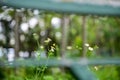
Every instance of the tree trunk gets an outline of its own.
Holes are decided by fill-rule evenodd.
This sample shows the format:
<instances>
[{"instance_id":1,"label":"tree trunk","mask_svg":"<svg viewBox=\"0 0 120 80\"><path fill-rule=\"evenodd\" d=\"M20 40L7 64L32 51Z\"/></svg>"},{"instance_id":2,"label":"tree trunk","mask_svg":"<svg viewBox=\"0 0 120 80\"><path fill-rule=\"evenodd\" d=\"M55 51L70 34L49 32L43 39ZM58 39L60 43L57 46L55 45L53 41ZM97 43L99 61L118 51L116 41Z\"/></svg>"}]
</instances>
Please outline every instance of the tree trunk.
<instances>
[{"instance_id":1,"label":"tree trunk","mask_svg":"<svg viewBox=\"0 0 120 80\"><path fill-rule=\"evenodd\" d=\"M15 58L18 58L19 56L19 52L20 46L19 48L20 43L18 42L20 42L19 35L19 29L21 18L20 14L22 14L17 12L16 11L15 18L16 24L14 29L15 37L15 47L14 45L15 51Z\"/></svg>"},{"instance_id":2,"label":"tree trunk","mask_svg":"<svg viewBox=\"0 0 120 80\"><path fill-rule=\"evenodd\" d=\"M68 31L69 21L70 21L68 16L64 15L63 16L61 23L62 30L61 33L62 31L61 44L60 53L61 57L65 57L66 48L67 44Z\"/></svg>"},{"instance_id":3,"label":"tree trunk","mask_svg":"<svg viewBox=\"0 0 120 80\"><path fill-rule=\"evenodd\" d=\"M85 57L86 55L87 50L85 45L87 41L87 35L86 22L86 17L84 15L82 18L82 57Z\"/></svg>"}]
</instances>

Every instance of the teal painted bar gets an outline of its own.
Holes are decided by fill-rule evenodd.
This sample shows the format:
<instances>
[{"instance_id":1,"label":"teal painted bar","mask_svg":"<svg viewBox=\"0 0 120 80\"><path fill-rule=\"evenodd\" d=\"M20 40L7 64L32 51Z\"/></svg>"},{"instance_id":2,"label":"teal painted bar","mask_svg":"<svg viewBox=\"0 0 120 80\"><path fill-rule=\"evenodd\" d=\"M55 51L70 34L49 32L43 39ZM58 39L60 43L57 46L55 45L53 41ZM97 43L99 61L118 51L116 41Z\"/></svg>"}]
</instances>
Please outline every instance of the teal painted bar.
<instances>
[{"instance_id":1,"label":"teal painted bar","mask_svg":"<svg viewBox=\"0 0 120 80\"><path fill-rule=\"evenodd\" d=\"M52 58L48 59L29 59L17 60L10 62L6 61L2 62L0 62L0 67L14 67L12 68L17 67L30 67L45 66L49 66L47 67L52 66L54 66L59 67L57 66L61 67L59 66L69 67L72 71L74 75L75 73L75 75L77 79L78 80L97 80L96 76L91 72L88 68L89 65L93 66L94 65L109 65L107 64L112 65L120 65L120 58L113 58L97 59L90 59L84 58L78 59L80 58L72 59L63 59Z\"/></svg>"},{"instance_id":2,"label":"teal painted bar","mask_svg":"<svg viewBox=\"0 0 120 80\"><path fill-rule=\"evenodd\" d=\"M27 59L23 60L25 59L21 60L17 60L10 62L7 61L1 62L0 63L1 68L3 65L3 67L6 66L12 67L27 66L25 67L33 66L37 66L46 65L47 63L47 66L64 66L69 67L73 65L109 65L107 64L112 65L120 65L120 58L113 58L99 59L90 59L84 58L78 59L80 58L74 59L63 59L52 58L48 59Z\"/></svg>"},{"instance_id":3,"label":"teal painted bar","mask_svg":"<svg viewBox=\"0 0 120 80\"><path fill-rule=\"evenodd\" d=\"M75 76L76 76L77 80L97 80L96 76L89 70L88 66L74 65L71 67L70 67Z\"/></svg>"},{"instance_id":4,"label":"teal painted bar","mask_svg":"<svg viewBox=\"0 0 120 80\"><path fill-rule=\"evenodd\" d=\"M72 13L84 15L90 15L88 14L92 15L107 16L119 16L120 18L120 6L104 5L106 4L101 5L95 4L86 3L74 2L60 2L60 0L0 0L0 5L3 6L7 6L17 8L25 8L38 9L46 11L52 11L60 13L70 13L70 14Z\"/></svg>"}]
</instances>

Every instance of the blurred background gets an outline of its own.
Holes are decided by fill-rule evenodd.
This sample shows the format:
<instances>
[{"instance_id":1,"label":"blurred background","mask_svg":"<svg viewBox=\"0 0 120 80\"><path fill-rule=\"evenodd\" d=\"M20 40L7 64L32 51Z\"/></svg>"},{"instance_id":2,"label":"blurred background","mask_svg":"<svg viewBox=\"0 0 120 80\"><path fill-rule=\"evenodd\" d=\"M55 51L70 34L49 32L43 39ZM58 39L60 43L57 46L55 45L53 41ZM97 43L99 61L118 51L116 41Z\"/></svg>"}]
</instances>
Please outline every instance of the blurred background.
<instances>
[{"instance_id":1,"label":"blurred background","mask_svg":"<svg viewBox=\"0 0 120 80\"><path fill-rule=\"evenodd\" d=\"M116 57L120 57L120 32L119 34L120 26L120 18L118 17L101 16L91 15L83 16L75 14L64 14L53 12L35 9L24 9L26 8L16 9L5 6L0 7L0 62L4 61L5 60L10 61L14 61L15 59L19 59L36 58L39 56L42 58L47 58L49 50L53 49L54 55L53 53L53 57L62 58L60 57L71 58L83 57L92 58L101 58ZM108 66L95 66L91 67L91 69L97 76L99 80L120 80L120 67L107 65ZM0 68L0 79L3 80L34 80L31 78L29 78L32 74L28 74L32 72L33 72L34 75L34 69L29 68L29 69L24 68L20 68L19 71L18 76L15 76L14 69L9 68L5 67L7 68ZM51 68L47 70L49 73L46 73L47 77L50 77L50 79L45 78L44 80L75 80L75 79L68 70L67 68L66 70L66 74L63 74L61 69L57 68ZM51 78L50 73L50 69L53 72L55 79ZM61 74L60 77L56 77L59 74ZM52 49L51 46L55 46ZM29 77L25 78L25 76L29 76ZM84 25L86 27L83 29ZM83 42L84 44L86 46L83 46ZM40 53L39 55L36 53ZM83 50L84 47L84 52Z\"/></svg>"}]
</instances>

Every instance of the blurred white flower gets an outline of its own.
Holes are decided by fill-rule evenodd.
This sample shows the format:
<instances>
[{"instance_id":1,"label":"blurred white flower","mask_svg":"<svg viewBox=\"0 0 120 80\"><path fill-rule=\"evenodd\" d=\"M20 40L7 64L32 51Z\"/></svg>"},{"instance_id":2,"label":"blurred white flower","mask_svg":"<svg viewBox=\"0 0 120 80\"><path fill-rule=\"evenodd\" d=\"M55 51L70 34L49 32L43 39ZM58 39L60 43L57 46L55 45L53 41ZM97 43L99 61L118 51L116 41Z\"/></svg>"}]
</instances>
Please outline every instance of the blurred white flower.
<instances>
[{"instance_id":1,"label":"blurred white flower","mask_svg":"<svg viewBox=\"0 0 120 80\"><path fill-rule=\"evenodd\" d=\"M20 27L22 31L27 32L28 32L29 27L28 23L22 23Z\"/></svg>"},{"instance_id":2,"label":"blurred white flower","mask_svg":"<svg viewBox=\"0 0 120 80\"><path fill-rule=\"evenodd\" d=\"M40 48L43 49L44 49L44 46L41 45Z\"/></svg>"},{"instance_id":3,"label":"blurred white flower","mask_svg":"<svg viewBox=\"0 0 120 80\"><path fill-rule=\"evenodd\" d=\"M34 28L37 24L38 23L38 19L34 17L30 19L28 23L29 23L30 27L30 28Z\"/></svg>"},{"instance_id":4,"label":"blurred white flower","mask_svg":"<svg viewBox=\"0 0 120 80\"><path fill-rule=\"evenodd\" d=\"M61 23L61 22L60 18L56 17L53 17L51 21L52 26L57 29L60 27Z\"/></svg>"},{"instance_id":5,"label":"blurred white flower","mask_svg":"<svg viewBox=\"0 0 120 80\"><path fill-rule=\"evenodd\" d=\"M84 46L89 47L89 44L87 43L84 44L86 45Z\"/></svg>"},{"instance_id":6,"label":"blurred white flower","mask_svg":"<svg viewBox=\"0 0 120 80\"><path fill-rule=\"evenodd\" d=\"M34 15L39 15L39 10L35 9L33 12Z\"/></svg>"},{"instance_id":7,"label":"blurred white flower","mask_svg":"<svg viewBox=\"0 0 120 80\"><path fill-rule=\"evenodd\" d=\"M48 43L51 41L53 41L49 38L46 38L48 39L43 42Z\"/></svg>"},{"instance_id":8,"label":"blurred white flower","mask_svg":"<svg viewBox=\"0 0 120 80\"><path fill-rule=\"evenodd\" d=\"M93 68L96 70L98 70L98 67L96 66Z\"/></svg>"},{"instance_id":9,"label":"blurred white flower","mask_svg":"<svg viewBox=\"0 0 120 80\"><path fill-rule=\"evenodd\" d=\"M89 47L88 50L93 51L93 48L91 47Z\"/></svg>"},{"instance_id":10,"label":"blurred white flower","mask_svg":"<svg viewBox=\"0 0 120 80\"><path fill-rule=\"evenodd\" d=\"M54 48L51 48L50 51L53 52L54 52Z\"/></svg>"},{"instance_id":11,"label":"blurred white flower","mask_svg":"<svg viewBox=\"0 0 120 80\"><path fill-rule=\"evenodd\" d=\"M56 38L59 39L60 39L62 35L61 32L56 32L55 35Z\"/></svg>"},{"instance_id":12,"label":"blurred white flower","mask_svg":"<svg viewBox=\"0 0 120 80\"><path fill-rule=\"evenodd\" d=\"M72 46L67 46L67 49L70 50L72 49Z\"/></svg>"}]
</instances>

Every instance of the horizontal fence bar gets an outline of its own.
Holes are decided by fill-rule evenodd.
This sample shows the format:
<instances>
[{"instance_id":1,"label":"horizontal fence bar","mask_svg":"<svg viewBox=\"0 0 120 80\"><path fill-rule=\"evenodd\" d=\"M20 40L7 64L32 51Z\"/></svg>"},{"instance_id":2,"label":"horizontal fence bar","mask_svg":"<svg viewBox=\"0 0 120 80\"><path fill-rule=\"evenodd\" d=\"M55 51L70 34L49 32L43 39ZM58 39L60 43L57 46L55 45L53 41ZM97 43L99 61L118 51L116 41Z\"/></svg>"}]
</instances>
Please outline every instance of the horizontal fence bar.
<instances>
[{"instance_id":1,"label":"horizontal fence bar","mask_svg":"<svg viewBox=\"0 0 120 80\"><path fill-rule=\"evenodd\" d=\"M93 4L92 2L91 4L91 1L87 3L83 1L84 2L80 2L76 0L75 2L71 0L70 1L66 1L66 2L63 0L0 0L0 5L3 6L7 6L17 8L25 8L34 9L38 9L48 11L53 11L61 13L73 13L87 15L92 14L90 15L95 15L104 16L102 15L109 16L120 16L120 5L117 4L120 3L120 2L117 2L113 5L110 4L112 3L104 4L98 4L96 3L97 1Z\"/></svg>"},{"instance_id":2,"label":"horizontal fence bar","mask_svg":"<svg viewBox=\"0 0 120 80\"><path fill-rule=\"evenodd\" d=\"M0 62L0 67L30 67L45 66L55 66L59 67L62 66L69 67L75 75L77 79L78 80L97 80L96 76L88 69L89 64L90 65L120 65L120 58L113 58L97 59L90 59L84 58L78 59L80 58L72 59L61 59L53 58L50 58L46 59L27 59L19 60L21 59L9 62L8 61Z\"/></svg>"},{"instance_id":3,"label":"horizontal fence bar","mask_svg":"<svg viewBox=\"0 0 120 80\"><path fill-rule=\"evenodd\" d=\"M120 65L120 58L113 58L99 59L89 59L85 58L77 59L63 59L51 58L49 59L29 59L17 60L9 62L8 61L0 62L0 66L2 67L6 66L13 67L26 66L24 67L35 66L40 66L44 65L51 66L64 66L68 67L74 65Z\"/></svg>"}]
</instances>

